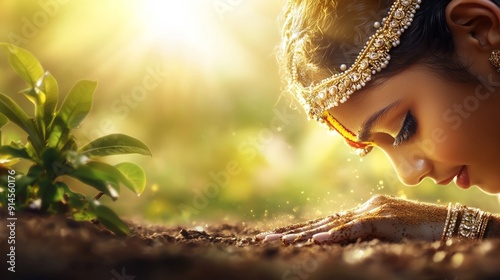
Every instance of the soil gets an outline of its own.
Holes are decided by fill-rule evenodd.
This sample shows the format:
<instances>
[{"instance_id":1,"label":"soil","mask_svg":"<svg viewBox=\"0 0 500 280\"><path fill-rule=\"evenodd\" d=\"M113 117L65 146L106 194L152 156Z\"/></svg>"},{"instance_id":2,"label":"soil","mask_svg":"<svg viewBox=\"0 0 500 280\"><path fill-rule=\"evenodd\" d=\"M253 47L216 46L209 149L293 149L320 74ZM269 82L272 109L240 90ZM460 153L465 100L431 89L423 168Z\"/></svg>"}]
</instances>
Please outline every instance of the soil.
<instances>
[{"instance_id":1,"label":"soil","mask_svg":"<svg viewBox=\"0 0 500 280\"><path fill-rule=\"evenodd\" d=\"M15 232L15 272L10 272L5 264L11 245L7 244L9 229L4 215L0 222L0 279L104 279L108 280L175 279L274 279L294 280L315 279L500 279L500 240L487 240L480 243L456 242L445 245L418 241L407 241L400 243L390 243L374 240L345 245L332 244L322 245L306 243L286 247L279 243L264 244L254 240L253 236L263 230L244 223L214 225L202 228L168 227L135 223L129 223L132 233L128 236L117 236L97 225L89 222L76 222L61 216L41 216L33 214L18 215Z\"/></svg>"}]
</instances>

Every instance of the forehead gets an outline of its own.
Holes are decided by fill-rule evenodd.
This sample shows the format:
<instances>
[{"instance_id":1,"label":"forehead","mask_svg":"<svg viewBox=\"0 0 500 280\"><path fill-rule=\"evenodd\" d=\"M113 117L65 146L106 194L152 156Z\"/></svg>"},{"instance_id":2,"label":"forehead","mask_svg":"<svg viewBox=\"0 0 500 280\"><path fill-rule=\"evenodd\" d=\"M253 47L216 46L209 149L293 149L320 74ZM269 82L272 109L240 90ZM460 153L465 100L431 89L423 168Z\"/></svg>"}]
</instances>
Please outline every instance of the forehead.
<instances>
[{"instance_id":1,"label":"forehead","mask_svg":"<svg viewBox=\"0 0 500 280\"><path fill-rule=\"evenodd\" d=\"M401 101L404 102L408 97L405 92L404 88L401 88L402 84L394 82L398 81L394 79L388 79L376 85L374 85L356 92L351 96L347 102L331 109L329 111L334 118L349 130L356 134L358 133L364 123L372 116L376 113L397 101Z\"/></svg>"},{"instance_id":2,"label":"forehead","mask_svg":"<svg viewBox=\"0 0 500 280\"><path fill-rule=\"evenodd\" d=\"M354 92L346 102L329 110L331 115L346 128L356 134L361 128L363 124L374 114L395 102L399 102L403 107L412 104L413 102L422 103L428 103L431 92L439 92L441 93L449 91L450 82L445 82L428 68L421 65L415 65L397 74L390 77L380 77L373 80L370 85L358 91ZM440 94L441 98L451 98L443 94ZM437 96L432 94L432 98L435 100Z\"/></svg>"}]
</instances>

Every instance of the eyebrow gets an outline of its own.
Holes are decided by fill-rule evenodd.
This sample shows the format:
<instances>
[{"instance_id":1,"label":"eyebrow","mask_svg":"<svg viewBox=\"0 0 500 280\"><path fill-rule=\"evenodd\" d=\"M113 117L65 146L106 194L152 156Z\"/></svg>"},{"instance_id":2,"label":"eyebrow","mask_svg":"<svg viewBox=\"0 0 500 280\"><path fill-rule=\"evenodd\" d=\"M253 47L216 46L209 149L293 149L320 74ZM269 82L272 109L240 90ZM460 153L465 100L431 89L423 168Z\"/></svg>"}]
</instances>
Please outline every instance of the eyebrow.
<instances>
[{"instance_id":1,"label":"eyebrow","mask_svg":"<svg viewBox=\"0 0 500 280\"><path fill-rule=\"evenodd\" d=\"M359 132L358 137L359 141L363 142L367 142L371 140L369 138L370 136L372 127L373 127L376 122L393 110L399 105L402 104L400 100L390 104L384 108L376 112L367 120L362 124L362 128Z\"/></svg>"}]
</instances>

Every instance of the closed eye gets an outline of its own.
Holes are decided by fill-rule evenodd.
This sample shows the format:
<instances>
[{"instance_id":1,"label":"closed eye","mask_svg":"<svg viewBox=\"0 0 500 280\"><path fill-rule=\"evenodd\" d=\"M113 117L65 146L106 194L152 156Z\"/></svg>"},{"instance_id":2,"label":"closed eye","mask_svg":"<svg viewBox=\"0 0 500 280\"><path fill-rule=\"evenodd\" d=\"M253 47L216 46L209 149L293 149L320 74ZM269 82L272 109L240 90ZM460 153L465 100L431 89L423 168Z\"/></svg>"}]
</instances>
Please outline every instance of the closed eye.
<instances>
[{"instance_id":1,"label":"closed eye","mask_svg":"<svg viewBox=\"0 0 500 280\"><path fill-rule=\"evenodd\" d=\"M416 134L417 128L417 122L415 118L409 110L404 120L401 128L399 132L395 138L394 139L393 146L396 147L408 141Z\"/></svg>"}]
</instances>

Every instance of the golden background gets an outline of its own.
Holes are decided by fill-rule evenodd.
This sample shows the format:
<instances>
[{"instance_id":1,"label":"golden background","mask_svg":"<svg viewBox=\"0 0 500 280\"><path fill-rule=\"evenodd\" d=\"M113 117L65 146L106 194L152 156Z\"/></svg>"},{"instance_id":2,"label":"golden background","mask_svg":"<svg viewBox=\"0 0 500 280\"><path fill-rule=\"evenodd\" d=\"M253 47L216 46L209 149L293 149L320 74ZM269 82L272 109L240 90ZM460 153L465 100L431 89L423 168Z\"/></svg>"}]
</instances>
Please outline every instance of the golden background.
<instances>
[{"instance_id":1,"label":"golden background","mask_svg":"<svg viewBox=\"0 0 500 280\"><path fill-rule=\"evenodd\" d=\"M151 148L154 157L128 156L109 158L109 162L130 160L140 164L147 173L148 182L145 192L139 197L123 189L117 202L104 201L124 217L145 219L161 223L201 223L215 221L244 221L285 224L301 219L323 216L358 205L375 194L388 194L444 204L454 200L498 213L498 201L475 188L465 191L453 186L435 186L429 179L417 187L408 188L398 182L389 162L379 150L361 160L348 149L338 135L332 135L314 122L308 122L302 108L294 109L288 97L281 95L282 87L274 53L279 40L279 14L283 1L271 0L46 0L1 0L0 5L0 41L12 43L30 50L56 78L63 95L80 79L98 80L98 86L91 115L76 132L81 145L98 137L117 132L128 134L142 140ZM25 87L8 65L5 55L0 55L0 90L19 101L28 111L31 105L17 92ZM3 135L4 141L26 138L14 127L9 125ZM93 189L70 181L73 188L90 195L94 194Z\"/></svg>"}]
</instances>

